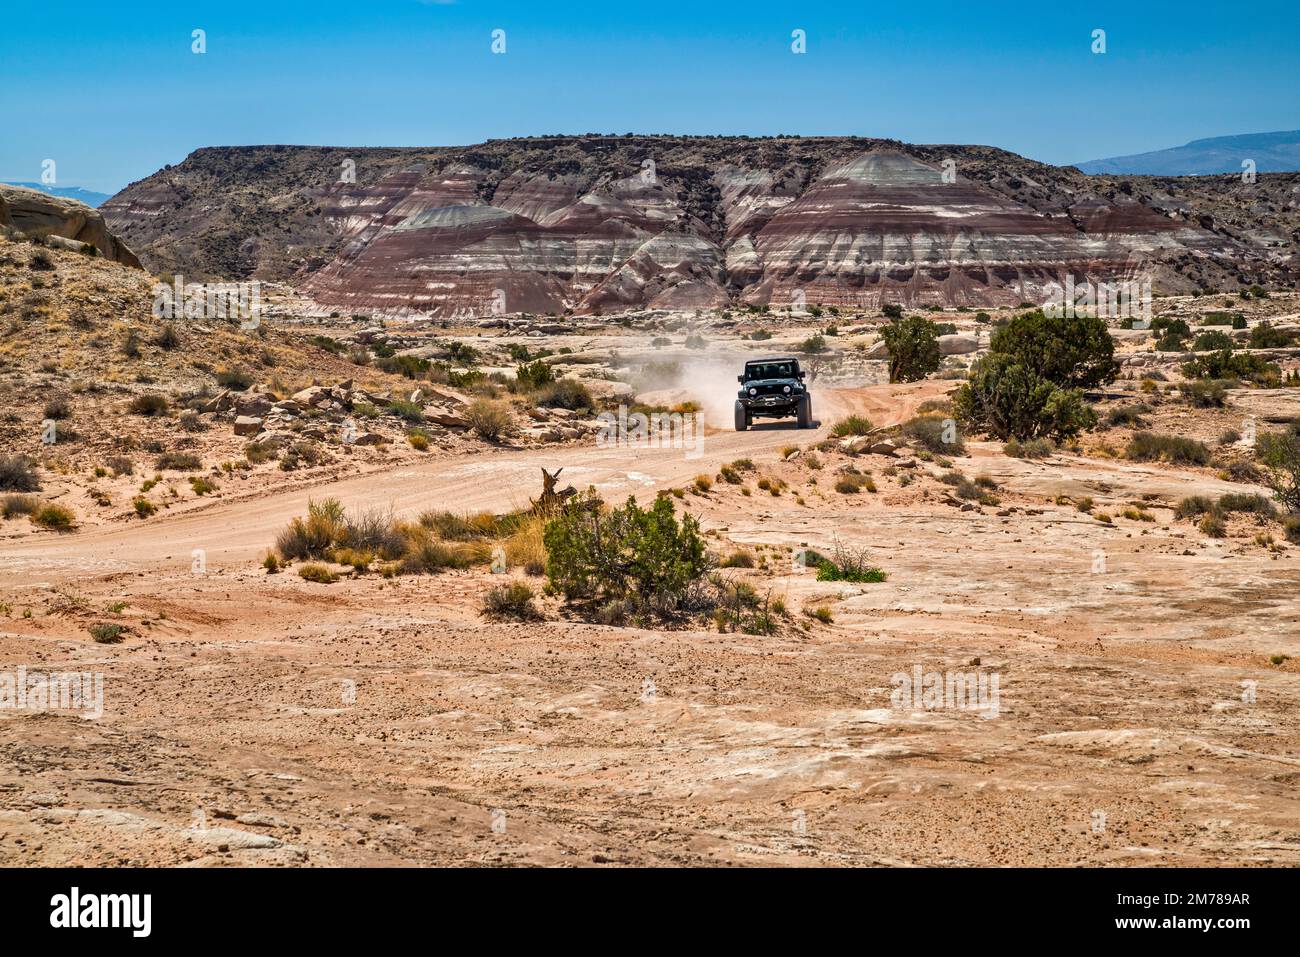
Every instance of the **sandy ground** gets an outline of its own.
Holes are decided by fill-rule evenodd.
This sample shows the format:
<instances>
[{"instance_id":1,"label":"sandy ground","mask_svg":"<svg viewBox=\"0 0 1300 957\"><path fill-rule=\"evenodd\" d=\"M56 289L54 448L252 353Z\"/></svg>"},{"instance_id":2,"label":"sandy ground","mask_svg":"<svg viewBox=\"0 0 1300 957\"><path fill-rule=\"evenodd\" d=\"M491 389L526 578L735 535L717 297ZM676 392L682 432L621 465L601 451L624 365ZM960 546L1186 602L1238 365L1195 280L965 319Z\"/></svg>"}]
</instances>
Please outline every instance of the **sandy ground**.
<instances>
[{"instance_id":1,"label":"sandy ground","mask_svg":"<svg viewBox=\"0 0 1300 957\"><path fill-rule=\"evenodd\" d=\"M1300 549L1253 548L1247 538L1208 539L1155 504L1158 521L1101 523L1052 498L1086 493L1110 508L1155 492L1169 503L1186 494L1237 489L1199 472L1058 454L1045 462L1006 458L995 444L973 443L960 468L996 478L1007 507L968 512L880 479L881 495L839 496L780 459L779 448L825 436L777 426L709 434L699 460L677 451L575 448L477 453L209 503L153 520L0 543L0 661L5 669L103 672L105 713L97 721L64 713L0 710L0 864L327 865L638 864L973 865L1300 864L1300 680L1293 661L1270 665L1270 655L1300 656ZM542 465L614 499L681 485L742 455L792 478L787 495L743 497L727 486L683 501L721 541L774 548L760 582L795 608L827 605L834 621L772 637L607 627L565 621L552 602L541 624L485 624L477 603L494 576L485 571L319 585L263 572L258 562L278 529L314 496L416 511L514 508L537 494ZM996 717L957 709L891 708L894 675L914 670L996 673L1001 691ZM891 425L952 382L821 391L816 408L824 424L852 410ZM890 579L874 585L819 583L783 558L804 543L825 549L834 538L868 547ZM134 634L115 646L94 643L85 628L111 602L123 602ZM193 549L203 549L206 573L192 574ZM878 474L889 459L863 457Z\"/></svg>"}]
</instances>

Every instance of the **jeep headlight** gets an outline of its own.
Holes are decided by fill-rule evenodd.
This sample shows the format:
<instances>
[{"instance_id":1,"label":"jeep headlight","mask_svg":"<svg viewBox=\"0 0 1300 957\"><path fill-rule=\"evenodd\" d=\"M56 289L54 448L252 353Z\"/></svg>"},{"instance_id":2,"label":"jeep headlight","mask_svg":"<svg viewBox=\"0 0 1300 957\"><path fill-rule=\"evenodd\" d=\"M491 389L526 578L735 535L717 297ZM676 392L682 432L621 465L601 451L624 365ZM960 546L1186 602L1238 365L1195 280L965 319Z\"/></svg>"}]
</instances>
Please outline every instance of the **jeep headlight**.
<instances>
[{"instance_id":1,"label":"jeep headlight","mask_svg":"<svg viewBox=\"0 0 1300 957\"><path fill-rule=\"evenodd\" d=\"M751 387L748 391L750 396L756 396L757 392L756 388Z\"/></svg>"},{"instance_id":2,"label":"jeep headlight","mask_svg":"<svg viewBox=\"0 0 1300 957\"><path fill-rule=\"evenodd\" d=\"M787 385L783 387L783 389L784 393L789 394L791 391L791 386Z\"/></svg>"}]
</instances>

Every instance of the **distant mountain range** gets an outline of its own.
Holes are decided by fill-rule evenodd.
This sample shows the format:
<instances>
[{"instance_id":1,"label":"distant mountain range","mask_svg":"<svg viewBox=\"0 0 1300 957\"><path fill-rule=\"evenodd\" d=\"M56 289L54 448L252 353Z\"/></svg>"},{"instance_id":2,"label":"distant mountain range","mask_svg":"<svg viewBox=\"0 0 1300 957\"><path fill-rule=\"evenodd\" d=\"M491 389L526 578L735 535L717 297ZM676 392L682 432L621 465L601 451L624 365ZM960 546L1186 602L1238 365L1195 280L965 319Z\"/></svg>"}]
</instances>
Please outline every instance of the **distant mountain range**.
<instances>
[{"instance_id":1,"label":"distant mountain range","mask_svg":"<svg viewBox=\"0 0 1300 957\"><path fill-rule=\"evenodd\" d=\"M1242 173L1244 161L1254 160L1256 173L1300 171L1300 130L1237 135L1195 140L1178 147L1133 155L1101 159L1075 164L1076 168L1089 175L1136 175L1179 176Z\"/></svg>"},{"instance_id":2,"label":"distant mountain range","mask_svg":"<svg viewBox=\"0 0 1300 957\"><path fill-rule=\"evenodd\" d=\"M35 182L18 182L14 181L4 183L8 185L17 186L40 191L52 195L79 201L95 209L110 198L110 194L106 194L85 189L81 187L68 187L50 186Z\"/></svg>"},{"instance_id":3,"label":"distant mountain range","mask_svg":"<svg viewBox=\"0 0 1300 957\"><path fill-rule=\"evenodd\" d=\"M848 137L775 138L581 135L496 140L476 145L422 148L263 146L205 148L118 193L100 208L111 227L151 269L197 278L253 278L291 283L328 310L345 314L412 311L440 318L508 312L602 314L645 308L689 309L804 302L858 308L891 301L910 304L995 305L1033 301L1065 277L1150 278L1161 291L1295 284L1300 267L1300 210L1292 205L1300 174L1263 174L1248 192L1232 177L1185 177L1151 184L1090 176L987 147L913 144Z\"/></svg>"}]
</instances>

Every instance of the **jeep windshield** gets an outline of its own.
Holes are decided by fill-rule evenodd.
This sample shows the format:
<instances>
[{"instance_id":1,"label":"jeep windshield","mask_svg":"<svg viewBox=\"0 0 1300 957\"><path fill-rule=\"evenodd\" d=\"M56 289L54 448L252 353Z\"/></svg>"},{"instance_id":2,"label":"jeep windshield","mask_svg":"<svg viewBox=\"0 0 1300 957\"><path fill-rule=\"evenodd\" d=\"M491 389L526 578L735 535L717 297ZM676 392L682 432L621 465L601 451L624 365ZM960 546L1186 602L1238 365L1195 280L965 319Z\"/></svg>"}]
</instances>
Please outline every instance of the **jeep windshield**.
<instances>
[{"instance_id":1,"label":"jeep windshield","mask_svg":"<svg viewBox=\"0 0 1300 957\"><path fill-rule=\"evenodd\" d=\"M745 368L745 380L759 380L789 378L796 378L795 363L791 361L779 361L777 362L770 362L748 363Z\"/></svg>"}]
</instances>

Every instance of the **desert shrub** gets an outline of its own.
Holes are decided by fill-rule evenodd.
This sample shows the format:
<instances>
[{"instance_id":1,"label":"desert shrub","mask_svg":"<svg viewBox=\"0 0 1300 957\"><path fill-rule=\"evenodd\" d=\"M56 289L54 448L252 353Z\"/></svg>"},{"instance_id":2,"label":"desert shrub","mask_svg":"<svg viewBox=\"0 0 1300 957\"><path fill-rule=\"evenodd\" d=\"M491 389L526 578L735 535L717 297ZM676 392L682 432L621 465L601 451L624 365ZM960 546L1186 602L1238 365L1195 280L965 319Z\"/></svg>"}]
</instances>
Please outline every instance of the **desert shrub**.
<instances>
[{"instance_id":1,"label":"desert shrub","mask_svg":"<svg viewBox=\"0 0 1300 957\"><path fill-rule=\"evenodd\" d=\"M851 415L833 424L830 434L842 438L852 436L866 435L872 431L874 426L867 417L859 415Z\"/></svg>"},{"instance_id":2,"label":"desert shrub","mask_svg":"<svg viewBox=\"0 0 1300 957\"><path fill-rule=\"evenodd\" d=\"M719 480L734 485L742 484L742 479L738 471L732 465L724 465L720 467L718 475Z\"/></svg>"},{"instance_id":3,"label":"desert shrub","mask_svg":"<svg viewBox=\"0 0 1300 957\"><path fill-rule=\"evenodd\" d=\"M277 536L275 548L278 554L286 560L320 557L328 549L339 541L345 527L343 507L339 501L331 498L318 502L309 500L307 518L296 517Z\"/></svg>"},{"instance_id":4,"label":"desert shrub","mask_svg":"<svg viewBox=\"0 0 1300 957\"><path fill-rule=\"evenodd\" d=\"M23 492L39 491L41 485L34 460L22 455L0 457L0 491Z\"/></svg>"},{"instance_id":5,"label":"desert shrub","mask_svg":"<svg viewBox=\"0 0 1300 957\"><path fill-rule=\"evenodd\" d=\"M1255 484L1265 484L1265 473L1251 461L1239 460L1226 463L1219 477L1227 481Z\"/></svg>"},{"instance_id":6,"label":"desert shrub","mask_svg":"<svg viewBox=\"0 0 1300 957\"><path fill-rule=\"evenodd\" d=\"M480 541L497 536L506 532L516 520L512 517L508 523L490 512L466 513L457 513L446 510L439 511L426 511L420 515L418 521L421 526L428 529L441 539L460 542Z\"/></svg>"},{"instance_id":7,"label":"desert shrub","mask_svg":"<svg viewBox=\"0 0 1300 957\"><path fill-rule=\"evenodd\" d=\"M779 626L776 616L785 614L784 604L780 599L772 600L769 594L761 599L753 586L749 582L718 579L714 581L717 605L714 610L714 620L720 632L735 631L753 635L771 635L776 633Z\"/></svg>"},{"instance_id":8,"label":"desert shrub","mask_svg":"<svg viewBox=\"0 0 1300 957\"><path fill-rule=\"evenodd\" d=\"M1104 319L1090 316L1048 316L1039 310L1014 317L994 332L990 344L991 353L1010 357L1011 365L1020 366L1034 376L1066 389L1093 388L1112 381L1118 373L1119 365L1114 359L1113 343Z\"/></svg>"},{"instance_id":9,"label":"desert shrub","mask_svg":"<svg viewBox=\"0 0 1300 957\"><path fill-rule=\"evenodd\" d=\"M1288 347L1294 343L1297 334L1291 330L1278 328L1265 319L1259 323L1250 330L1249 341L1249 347L1259 349Z\"/></svg>"},{"instance_id":10,"label":"desert shrub","mask_svg":"<svg viewBox=\"0 0 1300 957\"><path fill-rule=\"evenodd\" d=\"M957 416L974 428L989 432L1004 440L1012 438L1023 440L1042 438L1065 439L1096 424L1096 414L1083 400L1081 393L1074 389L1065 389L1015 362L1011 356L991 353L973 364L968 381L959 388L954 399L954 408Z\"/></svg>"},{"instance_id":11,"label":"desert shrub","mask_svg":"<svg viewBox=\"0 0 1300 957\"><path fill-rule=\"evenodd\" d=\"M406 542L401 526L395 520L391 510L371 508L356 512L349 512L335 508L337 500L328 500L320 508L319 531L329 538L331 544L358 551L371 552L386 560L394 560L400 557L405 550ZM312 510L309 505L308 521L312 519Z\"/></svg>"},{"instance_id":12,"label":"desert shrub","mask_svg":"<svg viewBox=\"0 0 1300 957\"><path fill-rule=\"evenodd\" d=\"M1186 346L1187 335L1174 332L1167 332L1156 339L1155 350L1162 352L1181 352L1185 350Z\"/></svg>"},{"instance_id":13,"label":"desert shrub","mask_svg":"<svg viewBox=\"0 0 1300 957\"><path fill-rule=\"evenodd\" d=\"M138 495L133 500L132 505L138 517L142 518L146 518L156 513L158 507L142 495Z\"/></svg>"},{"instance_id":14,"label":"desert shrub","mask_svg":"<svg viewBox=\"0 0 1300 957\"><path fill-rule=\"evenodd\" d=\"M1219 498L1218 505L1218 510L1225 513L1238 512L1255 514L1262 517L1271 518L1276 515L1276 508L1267 498L1259 494L1245 493L1226 493Z\"/></svg>"},{"instance_id":15,"label":"desert shrub","mask_svg":"<svg viewBox=\"0 0 1300 957\"><path fill-rule=\"evenodd\" d=\"M224 388L236 391L243 391L249 388L253 383L253 376L249 371L242 369L227 369L218 371L215 376L217 384Z\"/></svg>"},{"instance_id":16,"label":"desert shrub","mask_svg":"<svg viewBox=\"0 0 1300 957\"><path fill-rule=\"evenodd\" d=\"M169 451L160 455L156 462L156 469L161 470L188 471L198 471L202 469L202 463L198 456L192 453L185 452Z\"/></svg>"},{"instance_id":17,"label":"desert shrub","mask_svg":"<svg viewBox=\"0 0 1300 957\"><path fill-rule=\"evenodd\" d=\"M711 490L713 485L712 479L707 474L702 474L696 476L693 482L695 488L700 492L707 492Z\"/></svg>"},{"instance_id":18,"label":"desert shrub","mask_svg":"<svg viewBox=\"0 0 1300 957\"><path fill-rule=\"evenodd\" d=\"M884 316L891 319L902 319L903 315L903 308L901 304L895 303L888 303L883 305L881 311Z\"/></svg>"},{"instance_id":19,"label":"desert shrub","mask_svg":"<svg viewBox=\"0 0 1300 957\"><path fill-rule=\"evenodd\" d=\"M415 380L428 377L432 367L432 363L426 359L410 355L383 355L384 349L380 346L376 346L373 351L379 357L375 365L383 371L404 376L409 379Z\"/></svg>"},{"instance_id":20,"label":"desert shrub","mask_svg":"<svg viewBox=\"0 0 1300 957\"><path fill-rule=\"evenodd\" d=\"M1173 316L1158 316L1151 322L1151 330L1156 334L1172 335L1183 338L1189 337L1191 333L1190 328L1184 318Z\"/></svg>"},{"instance_id":21,"label":"desert shrub","mask_svg":"<svg viewBox=\"0 0 1300 957\"><path fill-rule=\"evenodd\" d=\"M1209 513L1215 512L1217 507L1214 501L1206 495L1196 495L1183 498L1177 505L1175 509L1175 515L1176 519L1194 518Z\"/></svg>"},{"instance_id":22,"label":"desert shrub","mask_svg":"<svg viewBox=\"0 0 1300 957\"><path fill-rule=\"evenodd\" d=\"M476 365L481 357L481 353L476 348L469 344L458 340L453 340L446 344L448 356L452 362L466 367Z\"/></svg>"},{"instance_id":23,"label":"desert shrub","mask_svg":"<svg viewBox=\"0 0 1300 957\"><path fill-rule=\"evenodd\" d=\"M535 399L537 406L552 408L563 408L572 411L591 411L595 409L595 402L586 386L578 380L571 378L564 378L556 381L540 390Z\"/></svg>"},{"instance_id":24,"label":"desert shrub","mask_svg":"<svg viewBox=\"0 0 1300 957\"><path fill-rule=\"evenodd\" d=\"M162 395L154 393L148 393L133 397L128 406L128 412L135 415L146 416L153 416L165 414L169 405L167 398Z\"/></svg>"},{"instance_id":25,"label":"desert shrub","mask_svg":"<svg viewBox=\"0 0 1300 957\"><path fill-rule=\"evenodd\" d=\"M164 325L155 338L154 344L166 351L171 351L180 346L180 339L175 327L171 322Z\"/></svg>"},{"instance_id":26,"label":"desert shrub","mask_svg":"<svg viewBox=\"0 0 1300 957\"><path fill-rule=\"evenodd\" d=\"M407 440L412 447L419 451L427 451L430 443L430 436L426 431L417 428L407 431Z\"/></svg>"},{"instance_id":27,"label":"desert shrub","mask_svg":"<svg viewBox=\"0 0 1300 957\"><path fill-rule=\"evenodd\" d=\"M1201 519L1198 524L1198 528L1201 532L1209 537L1217 538L1221 538L1225 537L1227 532L1226 525L1221 517L1213 513L1207 513Z\"/></svg>"},{"instance_id":28,"label":"desert shrub","mask_svg":"<svg viewBox=\"0 0 1300 957\"><path fill-rule=\"evenodd\" d=\"M32 522L42 527L61 531L71 529L75 523L75 515L72 510L64 506L50 503L41 506L28 517Z\"/></svg>"},{"instance_id":29,"label":"desert shrub","mask_svg":"<svg viewBox=\"0 0 1300 957\"><path fill-rule=\"evenodd\" d=\"M551 366L539 359L530 363L518 365L516 371L516 381L521 389L528 390L537 389L555 382L554 371Z\"/></svg>"},{"instance_id":30,"label":"desert shrub","mask_svg":"<svg viewBox=\"0 0 1300 957\"><path fill-rule=\"evenodd\" d=\"M1191 379L1243 379L1261 383L1280 378L1280 368L1260 356L1249 353L1236 353L1231 349L1224 349L1198 356L1181 367L1182 374Z\"/></svg>"},{"instance_id":31,"label":"desert shrub","mask_svg":"<svg viewBox=\"0 0 1300 957\"><path fill-rule=\"evenodd\" d=\"M964 440L956 428L955 420L939 414L927 414L915 416L902 424L902 434L916 444L935 453L960 455L965 453Z\"/></svg>"},{"instance_id":32,"label":"desert shrub","mask_svg":"<svg viewBox=\"0 0 1300 957\"><path fill-rule=\"evenodd\" d=\"M719 563L719 567L728 568L742 568L749 569L754 568L756 563L752 552L742 549L731 552Z\"/></svg>"},{"instance_id":33,"label":"desert shrub","mask_svg":"<svg viewBox=\"0 0 1300 957\"><path fill-rule=\"evenodd\" d=\"M982 504L996 504L998 500L989 494L988 490L972 481L960 473L953 471L940 476L940 481L953 489L953 493L960 499L978 501Z\"/></svg>"},{"instance_id":34,"label":"desert shrub","mask_svg":"<svg viewBox=\"0 0 1300 957\"><path fill-rule=\"evenodd\" d=\"M284 471L292 471L297 469L314 467L324 461L325 457L320 447L316 442L304 439L294 441L282 450L280 458L280 468Z\"/></svg>"},{"instance_id":35,"label":"desert shrub","mask_svg":"<svg viewBox=\"0 0 1300 957\"><path fill-rule=\"evenodd\" d=\"M182 430L193 433L207 430L207 425L201 416L196 412L192 410L187 410L178 417L178 424Z\"/></svg>"},{"instance_id":36,"label":"desert shrub","mask_svg":"<svg viewBox=\"0 0 1300 957\"><path fill-rule=\"evenodd\" d=\"M941 364L941 356L938 342L939 330L935 323L920 316L912 316L905 319L896 319L880 329L880 335L888 351L889 378L891 382L904 382L917 381L938 370Z\"/></svg>"},{"instance_id":37,"label":"desert shrub","mask_svg":"<svg viewBox=\"0 0 1300 957\"><path fill-rule=\"evenodd\" d=\"M465 410L465 417L474 431L483 438L495 441L512 429L512 420L507 406L500 402L483 398L478 398L469 403Z\"/></svg>"},{"instance_id":38,"label":"desert shrub","mask_svg":"<svg viewBox=\"0 0 1300 957\"><path fill-rule=\"evenodd\" d=\"M1244 316L1238 313L1220 312L1208 312L1202 320L1201 325L1209 327L1226 326L1236 329L1243 329L1248 326Z\"/></svg>"},{"instance_id":39,"label":"desert shrub","mask_svg":"<svg viewBox=\"0 0 1300 957\"><path fill-rule=\"evenodd\" d=\"M244 453L246 461L251 465L255 465L262 464L274 458L275 453L271 447L254 443L249 443L245 448Z\"/></svg>"},{"instance_id":40,"label":"desert shrub","mask_svg":"<svg viewBox=\"0 0 1300 957\"><path fill-rule=\"evenodd\" d=\"M66 399L58 398L46 402L43 408L43 415L45 419L64 420L71 417L71 409L70 405Z\"/></svg>"},{"instance_id":41,"label":"desert shrub","mask_svg":"<svg viewBox=\"0 0 1300 957\"><path fill-rule=\"evenodd\" d=\"M194 476L189 479L192 488L197 496L202 496L218 490L218 486L206 478L199 476Z\"/></svg>"},{"instance_id":42,"label":"desert shrub","mask_svg":"<svg viewBox=\"0 0 1300 957\"><path fill-rule=\"evenodd\" d=\"M823 335L819 334L815 334L802 342L795 347L797 352L814 355L827 352L828 348Z\"/></svg>"},{"instance_id":43,"label":"desert shrub","mask_svg":"<svg viewBox=\"0 0 1300 957\"><path fill-rule=\"evenodd\" d=\"M87 629L97 643L108 644L114 644L122 641L126 628L122 625L117 623L97 622Z\"/></svg>"},{"instance_id":44,"label":"desert shrub","mask_svg":"<svg viewBox=\"0 0 1300 957\"><path fill-rule=\"evenodd\" d=\"M814 552L805 553L805 562L816 564L818 581L842 581L860 583L877 583L885 581L888 576L884 571L870 562L868 550L845 545L837 539L834 543L830 557L818 555Z\"/></svg>"},{"instance_id":45,"label":"desert shrub","mask_svg":"<svg viewBox=\"0 0 1300 957\"><path fill-rule=\"evenodd\" d=\"M431 574L451 568L460 569L469 567L482 557L472 546L461 543L453 543L437 540L424 528L418 526L407 529L406 550L398 565L404 574Z\"/></svg>"},{"instance_id":46,"label":"desert shrub","mask_svg":"<svg viewBox=\"0 0 1300 957\"><path fill-rule=\"evenodd\" d=\"M134 466L132 460L127 456L112 456L108 459L106 464L111 471L115 478L124 475L132 475Z\"/></svg>"},{"instance_id":47,"label":"desert shrub","mask_svg":"<svg viewBox=\"0 0 1300 957\"><path fill-rule=\"evenodd\" d=\"M1180 384L1180 391L1186 400L1195 407L1208 408L1221 408L1227 405L1227 383L1221 380L1192 380Z\"/></svg>"},{"instance_id":48,"label":"desert shrub","mask_svg":"<svg viewBox=\"0 0 1300 957\"><path fill-rule=\"evenodd\" d=\"M417 424L424 422L423 408L421 404L401 399L393 399L386 408L387 412L406 422Z\"/></svg>"},{"instance_id":49,"label":"desert shrub","mask_svg":"<svg viewBox=\"0 0 1300 957\"><path fill-rule=\"evenodd\" d=\"M522 568L527 575L536 576L544 574L546 562L546 551L544 539L545 521L538 515L528 514L519 518L508 532L503 544L507 565L512 568Z\"/></svg>"},{"instance_id":50,"label":"desert shrub","mask_svg":"<svg viewBox=\"0 0 1300 957\"><path fill-rule=\"evenodd\" d=\"M481 611L484 617L491 619L509 619L525 621L539 619L541 615L533 603L534 592L531 586L521 581L515 581L491 588L484 597Z\"/></svg>"},{"instance_id":51,"label":"desert shrub","mask_svg":"<svg viewBox=\"0 0 1300 957\"><path fill-rule=\"evenodd\" d=\"M682 607L689 589L708 572L709 562L697 521L688 514L677 520L670 496L658 496L650 509L642 509L631 496L623 507L604 510L591 492L566 506L562 512L547 524L544 535L549 583L569 600L630 601L640 608L665 613Z\"/></svg>"},{"instance_id":52,"label":"desert shrub","mask_svg":"<svg viewBox=\"0 0 1300 957\"><path fill-rule=\"evenodd\" d=\"M1295 544L1300 544L1300 516L1289 516L1283 519L1283 532L1288 542Z\"/></svg>"},{"instance_id":53,"label":"desert shrub","mask_svg":"<svg viewBox=\"0 0 1300 957\"><path fill-rule=\"evenodd\" d=\"M834 487L836 491L845 494L857 494L860 490L859 476L851 475L842 475L836 481Z\"/></svg>"},{"instance_id":54,"label":"desert shrub","mask_svg":"<svg viewBox=\"0 0 1300 957\"><path fill-rule=\"evenodd\" d=\"M815 620L823 624L829 624L833 623L833 615L829 607L825 606L819 606L815 608L806 607L802 609L802 613L806 616Z\"/></svg>"},{"instance_id":55,"label":"desert shrub","mask_svg":"<svg viewBox=\"0 0 1300 957\"><path fill-rule=\"evenodd\" d=\"M15 494L6 496L0 506L0 512L5 520L21 515L31 515L40 507L40 500L34 495Z\"/></svg>"},{"instance_id":56,"label":"desert shrub","mask_svg":"<svg viewBox=\"0 0 1300 957\"><path fill-rule=\"evenodd\" d=\"M1143 431L1133 434L1125 455L1130 459L1140 461L1151 461L1156 460L1179 464L1205 465L1210 462L1211 456L1209 449L1202 443L1196 440L1178 436L1161 435Z\"/></svg>"},{"instance_id":57,"label":"desert shrub","mask_svg":"<svg viewBox=\"0 0 1300 957\"><path fill-rule=\"evenodd\" d=\"M1300 513L1300 435L1293 431L1261 434L1258 438L1256 448L1257 459L1265 468L1264 482L1273 492L1277 499L1289 513Z\"/></svg>"},{"instance_id":58,"label":"desert shrub","mask_svg":"<svg viewBox=\"0 0 1300 957\"><path fill-rule=\"evenodd\" d=\"M951 399L933 399L924 401L917 407L916 411L918 415L930 413L943 413L947 414L952 412L952 406Z\"/></svg>"},{"instance_id":59,"label":"desert shrub","mask_svg":"<svg viewBox=\"0 0 1300 957\"><path fill-rule=\"evenodd\" d=\"M1126 426L1140 429L1145 423L1141 416L1150 412L1152 408L1145 404L1140 403L1136 405L1112 408L1108 412L1105 420L1108 425L1112 427Z\"/></svg>"},{"instance_id":60,"label":"desert shrub","mask_svg":"<svg viewBox=\"0 0 1300 957\"><path fill-rule=\"evenodd\" d=\"M1224 332L1217 330L1209 330L1198 335L1193 344L1193 350L1198 352L1207 351L1217 351L1227 349L1232 349L1234 344L1232 338Z\"/></svg>"},{"instance_id":61,"label":"desert shrub","mask_svg":"<svg viewBox=\"0 0 1300 957\"><path fill-rule=\"evenodd\" d=\"M344 352L346 347L339 341L328 336L322 335L313 335L307 340L313 345L325 351L338 355Z\"/></svg>"},{"instance_id":62,"label":"desert shrub","mask_svg":"<svg viewBox=\"0 0 1300 957\"><path fill-rule=\"evenodd\" d=\"M338 581L338 576L327 566L317 563L306 563L298 567L298 573L301 578L307 581L324 584L330 584Z\"/></svg>"}]
</instances>

